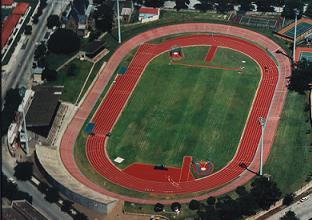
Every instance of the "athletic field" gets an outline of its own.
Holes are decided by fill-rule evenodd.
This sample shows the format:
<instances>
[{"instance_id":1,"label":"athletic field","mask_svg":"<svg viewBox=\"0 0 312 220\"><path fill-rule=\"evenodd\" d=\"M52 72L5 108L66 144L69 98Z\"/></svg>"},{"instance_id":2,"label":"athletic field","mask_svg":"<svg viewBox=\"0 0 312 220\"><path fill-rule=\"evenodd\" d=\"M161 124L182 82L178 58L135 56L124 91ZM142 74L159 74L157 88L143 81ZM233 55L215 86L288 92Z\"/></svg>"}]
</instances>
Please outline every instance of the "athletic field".
<instances>
[{"instance_id":1,"label":"athletic field","mask_svg":"<svg viewBox=\"0 0 312 220\"><path fill-rule=\"evenodd\" d=\"M238 145L239 141L260 77L260 71L256 63L248 57L241 53L230 49L218 48L207 63L205 59L210 49L208 46L190 47L183 48L183 59L171 62L169 51L157 57L149 63L122 114L114 128L108 142L108 153L112 162L117 156L126 159L116 166L124 168L133 163L164 164L171 167L181 167L184 156L192 156L193 161L208 160L214 163L215 170L224 167L233 157Z\"/></svg>"}]
</instances>

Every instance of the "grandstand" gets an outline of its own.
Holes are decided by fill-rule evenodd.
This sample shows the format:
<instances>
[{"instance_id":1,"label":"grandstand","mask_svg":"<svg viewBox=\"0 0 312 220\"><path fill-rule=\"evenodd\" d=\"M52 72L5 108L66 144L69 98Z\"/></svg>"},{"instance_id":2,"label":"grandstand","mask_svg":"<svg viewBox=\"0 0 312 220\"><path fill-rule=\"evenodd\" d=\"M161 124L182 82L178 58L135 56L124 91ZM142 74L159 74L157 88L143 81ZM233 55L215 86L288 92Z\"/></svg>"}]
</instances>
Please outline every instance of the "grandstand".
<instances>
[{"instance_id":1,"label":"grandstand","mask_svg":"<svg viewBox=\"0 0 312 220\"><path fill-rule=\"evenodd\" d=\"M310 62L312 62L312 48L302 47L297 47L296 50L296 55L295 62L302 61L304 59Z\"/></svg>"},{"instance_id":2,"label":"grandstand","mask_svg":"<svg viewBox=\"0 0 312 220\"><path fill-rule=\"evenodd\" d=\"M300 41L304 39L305 37L311 33L312 33L312 20L307 18L301 18L299 21L298 19L297 26L296 41ZM287 26L279 31L275 33L276 36L290 42L292 42L294 39L295 23L291 23L291 24Z\"/></svg>"}]
</instances>

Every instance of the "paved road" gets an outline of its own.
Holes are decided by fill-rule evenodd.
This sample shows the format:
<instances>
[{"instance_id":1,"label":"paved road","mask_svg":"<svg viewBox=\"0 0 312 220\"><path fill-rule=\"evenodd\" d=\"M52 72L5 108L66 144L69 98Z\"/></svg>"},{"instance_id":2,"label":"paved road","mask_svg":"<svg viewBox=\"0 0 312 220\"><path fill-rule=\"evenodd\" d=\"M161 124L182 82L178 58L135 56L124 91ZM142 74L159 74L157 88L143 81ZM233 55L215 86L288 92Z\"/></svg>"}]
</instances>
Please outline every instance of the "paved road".
<instances>
[{"instance_id":1,"label":"paved road","mask_svg":"<svg viewBox=\"0 0 312 220\"><path fill-rule=\"evenodd\" d=\"M3 67L6 69L6 74L3 75L2 80L2 94L1 98L3 99L8 89L23 86L27 87L30 79L31 74L31 70L33 55L35 48L35 43L42 40L47 30L46 23L47 18L51 14L60 14L61 9L65 6L64 2L68 2L68 0L61 1L55 0L48 0L47 5L39 19L39 24L33 25L33 31L32 35L28 37L28 42L25 49L20 48L23 42L23 38L27 38L25 35L22 35L20 41L11 57L10 61L7 66Z\"/></svg>"},{"instance_id":2,"label":"paved road","mask_svg":"<svg viewBox=\"0 0 312 220\"><path fill-rule=\"evenodd\" d=\"M51 203L47 202L44 198L44 195L39 191L37 189L33 184L28 181L16 181L19 189L22 191L29 193L32 197L33 199L32 203L35 208L36 208L50 220L70 220L73 218L61 211L60 207L55 204L56 203ZM8 152L4 150L2 152L2 170L5 175L9 178L9 177L16 178L13 176L14 172L13 166L14 168L15 163L13 159L8 157Z\"/></svg>"},{"instance_id":3,"label":"paved road","mask_svg":"<svg viewBox=\"0 0 312 220\"><path fill-rule=\"evenodd\" d=\"M286 212L287 212L290 210L296 213L296 216L301 220L308 220L312 218L312 195L310 194L308 199L306 201L302 202L297 202L290 206L285 209L284 209L279 212L268 218L270 220L280 220L280 217L284 216Z\"/></svg>"}]
</instances>

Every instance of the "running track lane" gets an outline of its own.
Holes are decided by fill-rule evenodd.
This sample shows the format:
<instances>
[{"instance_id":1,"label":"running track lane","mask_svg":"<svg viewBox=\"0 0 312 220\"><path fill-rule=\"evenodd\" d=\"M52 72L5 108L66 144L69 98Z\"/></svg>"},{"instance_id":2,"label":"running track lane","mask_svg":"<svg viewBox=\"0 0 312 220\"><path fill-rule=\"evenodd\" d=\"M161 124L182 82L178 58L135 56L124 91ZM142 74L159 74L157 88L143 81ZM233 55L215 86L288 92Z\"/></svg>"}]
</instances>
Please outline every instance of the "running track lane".
<instances>
[{"instance_id":1,"label":"running track lane","mask_svg":"<svg viewBox=\"0 0 312 220\"><path fill-rule=\"evenodd\" d=\"M79 170L73 158L73 148L75 141L84 122L88 116L96 102L99 96L115 70L124 57L133 49L144 42L171 34L198 32L212 32L238 36L255 41L273 55L279 65L279 78L272 104L265 131L264 148L264 162L268 157L270 149L273 142L279 119L285 100L287 93L287 77L291 74L290 62L284 55L275 53L276 49L285 52L278 45L268 38L255 32L237 27L225 25L204 23L190 23L188 24L181 24L162 27L150 30L140 34L130 39L117 49L103 69L97 81L90 91L64 133L60 147L60 155L65 168L69 171L70 174L83 184L89 187L90 189L109 196L120 199L139 203L150 204L154 204L159 201L168 204L176 200L159 200L134 198L117 194L100 187L83 176ZM196 199L204 199L208 196L217 196L232 190L248 181L255 175L249 172L244 172L240 177L223 187L213 192L196 197ZM255 157L249 168L257 170L259 168L259 164ZM180 202L190 202L189 198L179 199ZM256 156L259 156L257 151Z\"/></svg>"},{"instance_id":2,"label":"running track lane","mask_svg":"<svg viewBox=\"0 0 312 220\"><path fill-rule=\"evenodd\" d=\"M96 170L101 175L112 182L126 188L143 192L149 192L165 194L178 194L195 192L214 189L236 179L244 170L238 165L242 162L249 166L253 159L257 149L261 134L261 128L257 119L261 116L266 118L278 79L278 70L274 61L269 57L265 51L257 47L253 44L241 39L227 36L217 35L212 36L206 35L193 35L174 38L157 45L147 44L140 46L136 54L132 60L126 73L119 77L115 84L111 88L91 121L96 124L94 130L95 136L88 138L86 151L89 162ZM248 55L260 65L263 73L253 103L252 108L249 114L242 137L234 158L221 170L209 176L200 179L176 183L155 181L135 177L118 169L109 159L104 146L106 145L106 133L112 130L122 110L149 62L158 55L169 50L174 45L178 45L182 47L198 45L212 45L212 47L222 46L236 50ZM268 66L268 72L264 71L264 66Z\"/></svg>"}]
</instances>

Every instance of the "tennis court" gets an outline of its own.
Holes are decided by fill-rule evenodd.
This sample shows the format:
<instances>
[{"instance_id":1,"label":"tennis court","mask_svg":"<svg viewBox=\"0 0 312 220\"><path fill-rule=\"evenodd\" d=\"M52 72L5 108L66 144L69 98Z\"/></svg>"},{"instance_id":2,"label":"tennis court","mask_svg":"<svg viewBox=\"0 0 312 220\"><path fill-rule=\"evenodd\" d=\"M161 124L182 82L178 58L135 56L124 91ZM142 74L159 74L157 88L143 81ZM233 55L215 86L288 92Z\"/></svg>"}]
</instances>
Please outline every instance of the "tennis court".
<instances>
[{"instance_id":1,"label":"tennis court","mask_svg":"<svg viewBox=\"0 0 312 220\"><path fill-rule=\"evenodd\" d=\"M302 22L297 25L297 30L296 37L300 36L305 33L311 30L312 28L312 24L306 23L307 22ZM284 35L288 36L289 37L293 37L294 35L295 27L292 28L284 33Z\"/></svg>"},{"instance_id":2,"label":"tennis court","mask_svg":"<svg viewBox=\"0 0 312 220\"><path fill-rule=\"evenodd\" d=\"M312 52L301 52L299 60L300 60L300 61L304 59L310 62L312 62Z\"/></svg>"},{"instance_id":3,"label":"tennis court","mask_svg":"<svg viewBox=\"0 0 312 220\"><path fill-rule=\"evenodd\" d=\"M246 16L242 16L240 22L238 23L243 24L255 26L266 27L276 28L275 27L277 23L277 20L273 19L267 19L251 17Z\"/></svg>"}]
</instances>

